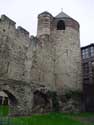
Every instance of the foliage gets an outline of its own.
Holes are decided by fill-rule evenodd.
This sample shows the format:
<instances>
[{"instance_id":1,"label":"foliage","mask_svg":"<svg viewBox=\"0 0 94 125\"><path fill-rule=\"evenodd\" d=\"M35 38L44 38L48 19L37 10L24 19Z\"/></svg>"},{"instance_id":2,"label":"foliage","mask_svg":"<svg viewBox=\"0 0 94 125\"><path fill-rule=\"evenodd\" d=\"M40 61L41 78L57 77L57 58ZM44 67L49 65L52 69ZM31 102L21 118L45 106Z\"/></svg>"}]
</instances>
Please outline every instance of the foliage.
<instances>
[{"instance_id":1,"label":"foliage","mask_svg":"<svg viewBox=\"0 0 94 125\"><path fill-rule=\"evenodd\" d=\"M81 97L82 95L82 93L78 91L73 91L71 90L67 92L66 91L65 95L67 99L72 98L77 98L77 99Z\"/></svg>"},{"instance_id":2,"label":"foliage","mask_svg":"<svg viewBox=\"0 0 94 125\"><path fill-rule=\"evenodd\" d=\"M51 97L52 101L53 112L58 112L59 110L59 105L57 93L55 91L51 92L50 90L49 95Z\"/></svg>"}]
</instances>

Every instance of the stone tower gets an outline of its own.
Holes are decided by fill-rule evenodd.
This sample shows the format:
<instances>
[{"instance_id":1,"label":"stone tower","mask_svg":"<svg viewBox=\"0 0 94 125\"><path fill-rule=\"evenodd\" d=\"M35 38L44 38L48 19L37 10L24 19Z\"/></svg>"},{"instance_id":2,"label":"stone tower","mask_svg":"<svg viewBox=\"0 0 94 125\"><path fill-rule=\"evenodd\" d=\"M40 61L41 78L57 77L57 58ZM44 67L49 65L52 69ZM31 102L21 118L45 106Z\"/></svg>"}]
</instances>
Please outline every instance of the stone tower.
<instances>
[{"instance_id":1,"label":"stone tower","mask_svg":"<svg viewBox=\"0 0 94 125\"><path fill-rule=\"evenodd\" d=\"M39 14L38 18L38 22L37 37L39 39L38 46L39 46L37 51L38 53L38 57L37 59L39 66L42 66L39 70L40 73L38 74L42 75L40 77L41 84L43 81L43 84L50 85L52 89L53 88L57 90L59 90L59 92L65 92L69 90L75 91L77 90L78 91L82 89L81 82L82 84L81 75L81 61L80 44L79 27L79 23L75 20L63 12L60 12L57 16L53 17L50 13L46 12L42 12L44 13ZM38 72L38 68L40 67L36 67Z\"/></svg>"},{"instance_id":2,"label":"stone tower","mask_svg":"<svg viewBox=\"0 0 94 125\"><path fill-rule=\"evenodd\" d=\"M53 16L49 13L45 11L46 12L44 12L40 14L39 13L38 20L38 25L37 36L43 35L47 34L45 35L50 35L51 31L51 21L53 20Z\"/></svg>"}]
</instances>

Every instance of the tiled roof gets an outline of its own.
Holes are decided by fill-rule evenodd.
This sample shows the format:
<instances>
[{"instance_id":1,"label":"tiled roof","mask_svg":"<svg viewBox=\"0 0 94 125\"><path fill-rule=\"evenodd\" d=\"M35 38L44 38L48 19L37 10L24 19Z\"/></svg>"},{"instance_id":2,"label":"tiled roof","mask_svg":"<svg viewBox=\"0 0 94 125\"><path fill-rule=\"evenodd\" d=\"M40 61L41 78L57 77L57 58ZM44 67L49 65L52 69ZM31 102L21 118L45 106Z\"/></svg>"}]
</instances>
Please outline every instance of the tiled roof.
<instances>
[{"instance_id":1,"label":"tiled roof","mask_svg":"<svg viewBox=\"0 0 94 125\"><path fill-rule=\"evenodd\" d=\"M62 11L63 12L61 12L54 18L64 18L62 17L70 18L70 16L69 16Z\"/></svg>"}]
</instances>

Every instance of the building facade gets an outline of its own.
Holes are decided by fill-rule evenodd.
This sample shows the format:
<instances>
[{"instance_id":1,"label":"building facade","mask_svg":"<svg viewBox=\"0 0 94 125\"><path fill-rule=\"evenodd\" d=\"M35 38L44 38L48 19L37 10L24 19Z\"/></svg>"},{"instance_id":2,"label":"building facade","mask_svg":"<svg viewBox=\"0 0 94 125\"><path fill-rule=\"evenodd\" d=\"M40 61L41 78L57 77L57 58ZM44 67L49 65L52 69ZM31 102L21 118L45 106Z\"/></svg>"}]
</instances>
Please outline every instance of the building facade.
<instances>
[{"instance_id":1,"label":"building facade","mask_svg":"<svg viewBox=\"0 0 94 125\"><path fill-rule=\"evenodd\" d=\"M83 75L83 85L84 95L85 109L87 111L94 111L94 44L91 44L87 46L81 48L82 57L82 61Z\"/></svg>"}]
</instances>

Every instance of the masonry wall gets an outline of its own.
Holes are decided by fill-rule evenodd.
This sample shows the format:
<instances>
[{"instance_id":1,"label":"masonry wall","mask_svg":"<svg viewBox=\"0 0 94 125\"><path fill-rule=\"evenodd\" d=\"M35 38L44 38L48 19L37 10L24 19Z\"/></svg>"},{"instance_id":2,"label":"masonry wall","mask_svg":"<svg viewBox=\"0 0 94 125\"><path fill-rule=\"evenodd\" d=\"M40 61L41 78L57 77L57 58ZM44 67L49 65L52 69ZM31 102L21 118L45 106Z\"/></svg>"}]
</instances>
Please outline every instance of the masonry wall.
<instances>
[{"instance_id":1,"label":"masonry wall","mask_svg":"<svg viewBox=\"0 0 94 125\"><path fill-rule=\"evenodd\" d=\"M45 35L50 35L51 27L51 25L53 18L51 14L47 12L43 12L45 13L39 14L38 19L38 24L37 33L37 37L44 34L44 35L47 34Z\"/></svg>"},{"instance_id":2,"label":"masonry wall","mask_svg":"<svg viewBox=\"0 0 94 125\"><path fill-rule=\"evenodd\" d=\"M55 49L56 53L55 58L56 62L55 60L55 67L56 83L56 88L64 92L64 91L71 90L73 91L78 90L78 91L82 89L82 82L81 75L82 77L81 70L81 59L80 46L80 42L79 31L74 29L75 28L68 27L67 26L65 30L58 30L54 29L52 32L52 38L55 43Z\"/></svg>"},{"instance_id":3,"label":"masonry wall","mask_svg":"<svg viewBox=\"0 0 94 125\"><path fill-rule=\"evenodd\" d=\"M31 46L34 46L33 45L33 39L29 37L29 32L24 29L25 28L19 27L16 28L15 22L4 15L2 15L0 19L0 91L5 91L12 94L16 99L17 101L18 102L14 104L13 99L11 101L10 97L11 96L7 94L9 98L9 106L10 110L9 115L15 115L19 116L24 115L31 115L32 113L33 97L33 93L34 87L32 90L31 80L31 76L30 71L31 73L32 59L32 52L33 50ZM32 42L32 45L31 44Z\"/></svg>"},{"instance_id":4,"label":"masonry wall","mask_svg":"<svg viewBox=\"0 0 94 125\"><path fill-rule=\"evenodd\" d=\"M59 19L52 18L54 19L49 21L51 22L50 27L51 28L47 27L50 31L50 34L44 34L45 32L45 30L44 31L44 33L39 27L38 32L40 32L40 36L39 34L37 35L39 42L37 52L37 63L39 66L37 65L37 76L40 78L36 78L38 82L39 80L46 85L48 85L52 88L56 90L58 90L58 92L64 92L72 90L73 91L81 91L82 89L82 78L81 63L81 59L80 44L79 25L76 21L70 18L71 19L64 18L66 29L64 30L57 30L57 21L61 20ZM45 25L41 25L41 28L46 29ZM42 16L41 18L46 18ZM39 72L38 74L38 70L39 68ZM41 23L42 24L42 20Z\"/></svg>"},{"instance_id":5,"label":"masonry wall","mask_svg":"<svg viewBox=\"0 0 94 125\"><path fill-rule=\"evenodd\" d=\"M66 25L66 29L64 30L57 30L56 28L56 24L55 20L52 16L47 13L47 16L41 17L42 19L39 20L37 37L30 37L28 31L21 27L16 28L15 24L16 23L4 15L1 16L0 23L0 79L1 83L0 84L2 83L1 79L6 80L10 79L15 80L10 84L15 84L15 89L14 94L15 96L18 92L18 100L22 99L18 105L18 111L12 111L17 113L21 111L24 112L20 115L24 114L25 115L25 112L30 103L31 106L28 109L27 113L26 114L31 114L32 110L33 100L33 94L28 86L32 87L31 82L35 85L36 85L36 88L39 88L38 85L45 87L45 90L57 91L57 93L61 93L62 94L70 90L75 91L75 90L79 91L82 89L81 82L82 82L81 77L81 64L80 45L79 32L77 23L76 23L69 21L71 25ZM24 81L27 86L25 90L25 86L22 81ZM8 90L13 86L9 85ZM25 107L25 102L27 102L27 107ZM23 90L24 88L25 95L23 94ZM21 83L21 86L17 85ZM32 97L29 101L30 96ZM43 18L46 18L45 21ZM2 91L4 87L5 86L3 86ZM25 96L23 99L23 95ZM32 105L31 103L32 100ZM30 108L30 113L29 111Z\"/></svg>"},{"instance_id":6,"label":"masonry wall","mask_svg":"<svg viewBox=\"0 0 94 125\"><path fill-rule=\"evenodd\" d=\"M36 48L35 54L36 54L34 59L32 63L33 63L32 66L33 66L31 71L32 73L31 72L32 76L32 81L36 82L34 83L39 83L45 86L49 87L53 90L55 90L55 86L54 79L55 75L54 77L54 67L53 62L54 64L53 60L54 52L52 45L53 45L51 41L51 39L49 35L44 35L39 38L38 39L37 50Z\"/></svg>"},{"instance_id":7,"label":"masonry wall","mask_svg":"<svg viewBox=\"0 0 94 125\"><path fill-rule=\"evenodd\" d=\"M19 26L16 30L15 24L16 23L4 15L2 15L0 21L0 78L9 79L22 80L26 80L26 73L28 69L26 69L26 65L25 60L27 59L26 54L27 53L30 42L31 41L29 37L29 34L24 28L20 27Z\"/></svg>"}]
</instances>

